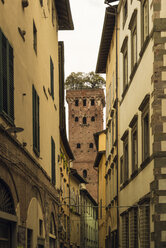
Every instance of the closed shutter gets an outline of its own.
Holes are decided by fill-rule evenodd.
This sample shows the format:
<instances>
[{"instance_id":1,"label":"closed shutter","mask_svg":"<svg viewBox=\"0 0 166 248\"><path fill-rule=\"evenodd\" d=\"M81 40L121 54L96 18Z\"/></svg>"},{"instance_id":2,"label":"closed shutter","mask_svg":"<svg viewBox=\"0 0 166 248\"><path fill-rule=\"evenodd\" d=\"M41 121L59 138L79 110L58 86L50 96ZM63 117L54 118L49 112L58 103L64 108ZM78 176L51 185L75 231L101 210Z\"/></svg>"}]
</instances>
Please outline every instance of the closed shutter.
<instances>
[{"instance_id":1,"label":"closed shutter","mask_svg":"<svg viewBox=\"0 0 166 248\"><path fill-rule=\"evenodd\" d=\"M50 58L50 81L51 95L54 100L54 68L53 63L51 57Z\"/></svg>"},{"instance_id":2,"label":"closed shutter","mask_svg":"<svg viewBox=\"0 0 166 248\"><path fill-rule=\"evenodd\" d=\"M52 184L55 185L56 178L55 173L55 143L52 137L51 138L51 171L52 169L51 174Z\"/></svg>"},{"instance_id":3,"label":"closed shutter","mask_svg":"<svg viewBox=\"0 0 166 248\"><path fill-rule=\"evenodd\" d=\"M38 96L36 91L33 85L32 92L32 96L33 100L32 98L33 106L33 149L36 154L39 155L40 151L40 137L39 120L39 96Z\"/></svg>"},{"instance_id":4,"label":"closed shutter","mask_svg":"<svg viewBox=\"0 0 166 248\"><path fill-rule=\"evenodd\" d=\"M4 35L0 30L0 111L5 117L9 117L9 120L12 121L14 120L14 78L13 59L13 49Z\"/></svg>"},{"instance_id":5,"label":"closed shutter","mask_svg":"<svg viewBox=\"0 0 166 248\"><path fill-rule=\"evenodd\" d=\"M14 68L13 63L13 49L10 45L9 43L9 115L13 120L14 118L14 70L13 66Z\"/></svg>"},{"instance_id":6,"label":"closed shutter","mask_svg":"<svg viewBox=\"0 0 166 248\"><path fill-rule=\"evenodd\" d=\"M8 113L8 98L7 81L7 42L5 37L2 33L2 79L3 95L3 111L5 111L5 113Z\"/></svg>"}]
</instances>

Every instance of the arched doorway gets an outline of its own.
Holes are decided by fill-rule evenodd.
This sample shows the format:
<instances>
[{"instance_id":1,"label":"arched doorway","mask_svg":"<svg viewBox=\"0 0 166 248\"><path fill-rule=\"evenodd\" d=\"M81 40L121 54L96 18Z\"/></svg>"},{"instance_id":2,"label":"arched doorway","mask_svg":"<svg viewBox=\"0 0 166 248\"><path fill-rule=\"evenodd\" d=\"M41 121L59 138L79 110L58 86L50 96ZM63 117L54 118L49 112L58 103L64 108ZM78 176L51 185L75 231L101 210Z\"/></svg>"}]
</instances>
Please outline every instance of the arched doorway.
<instances>
[{"instance_id":1,"label":"arched doorway","mask_svg":"<svg viewBox=\"0 0 166 248\"><path fill-rule=\"evenodd\" d=\"M15 208L13 198L9 188L6 183L2 180L0 180L0 247L7 248L16 247L16 222L17 220L15 212Z\"/></svg>"}]
</instances>

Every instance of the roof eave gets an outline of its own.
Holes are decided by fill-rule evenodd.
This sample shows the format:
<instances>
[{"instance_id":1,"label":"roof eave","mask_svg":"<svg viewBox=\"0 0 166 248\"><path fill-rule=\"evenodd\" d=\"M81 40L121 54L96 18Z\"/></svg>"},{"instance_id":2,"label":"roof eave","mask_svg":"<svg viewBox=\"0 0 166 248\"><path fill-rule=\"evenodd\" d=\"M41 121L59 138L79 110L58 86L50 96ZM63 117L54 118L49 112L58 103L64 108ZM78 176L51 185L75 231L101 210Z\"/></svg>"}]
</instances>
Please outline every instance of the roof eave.
<instances>
[{"instance_id":1,"label":"roof eave","mask_svg":"<svg viewBox=\"0 0 166 248\"><path fill-rule=\"evenodd\" d=\"M58 20L58 24L59 28L57 29L62 30L74 30L74 26L73 22L72 17L70 6L69 0L55 0L56 10L57 8Z\"/></svg>"},{"instance_id":2,"label":"roof eave","mask_svg":"<svg viewBox=\"0 0 166 248\"><path fill-rule=\"evenodd\" d=\"M105 13L104 23L102 33L101 39L98 56L96 69L96 73L106 73L106 70L107 60L110 48L110 45L112 38L115 25L115 6L113 7L107 7ZM114 14L112 14L108 13L110 12Z\"/></svg>"}]
</instances>

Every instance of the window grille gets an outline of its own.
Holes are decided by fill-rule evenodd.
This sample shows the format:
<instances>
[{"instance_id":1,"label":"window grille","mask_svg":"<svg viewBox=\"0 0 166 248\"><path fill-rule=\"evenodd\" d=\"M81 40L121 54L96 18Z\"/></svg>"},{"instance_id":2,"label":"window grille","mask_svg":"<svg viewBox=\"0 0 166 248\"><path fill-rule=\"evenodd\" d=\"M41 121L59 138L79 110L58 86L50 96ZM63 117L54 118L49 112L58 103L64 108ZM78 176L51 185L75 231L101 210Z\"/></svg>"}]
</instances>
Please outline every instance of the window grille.
<instances>
[{"instance_id":1,"label":"window grille","mask_svg":"<svg viewBox=\"0 0 166 248\"><path fill-rule=\"evenodd\" d=\"M146 205L142 205L141 207L140 205L140 214L139 218L140 224L139 222L140 236L140 247L143 248L149 248L150 246L150 206Z\"/></svg>"},{"instance_id":2,"label":"window grille","mask_svg":"<svg viewBox=\"0 0 166 248\"><path fill-rule=\"evenodd\" d=\"M125 248L129 248L129 218L128 213L127 213L123 215L122 218L122 247Z\"/></svg>"},{"instance_id":3,"label":"window grille","mask_svg":"<svg viewBox=\"0 0 166 248\"><path fill-rule=\"evenodd\" d=\"M130 212L130 248L138 248L138 210L137 208L133 208Z\"/></svg>"}]
</instances>

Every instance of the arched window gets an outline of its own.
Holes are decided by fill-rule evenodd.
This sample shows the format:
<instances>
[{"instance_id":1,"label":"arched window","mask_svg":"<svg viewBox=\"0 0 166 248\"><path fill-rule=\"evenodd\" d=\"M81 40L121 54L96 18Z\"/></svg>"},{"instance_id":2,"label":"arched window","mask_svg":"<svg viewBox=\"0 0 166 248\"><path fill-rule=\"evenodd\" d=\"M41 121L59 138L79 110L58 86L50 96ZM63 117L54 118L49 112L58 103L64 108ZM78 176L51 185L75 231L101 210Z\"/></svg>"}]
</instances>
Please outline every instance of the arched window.
<instances>
[{"instance_id":1,"label":"arched window","mask_svg":"<svg viewBox=\"0 0 166 248\"><path fill-rule=\"evenodd\" d=\"M55 248L56 246L56 235L57 229L56 231L56 226L53 214L51 214L50 222L49 237L49 247L51 247Z\"/></svg>"},{"instance_id":2,"label":"arched window","mask_svg":"<svg viewBox=\"0 0 166 248\"><path fill-rule=\"evenodd\" d=\"M95 117L93 115L91 118L92 123L93 122L95 121Z\"/></svg>"},{"instance_id":3,"label":"arched window","mask_svg":"<svg viewBox=\"0 0 166 248\"><path fill-rule=\"evenodd\" d=\"M75 106L78 106L79 104L79 102L77 98L75 101Z\"/></svg>"},{"instance_id":4,"label":"arched window","mask_svg":"<svg viewBox=\"0 0 166 248\"><path fill-rule=\"evenodd\" d=\"M86 99L83 99L83 106L86 106Z\"/></svg>"},{"instance_id":5,"label":"arched window","mask_svg":"<svg viewBox=\"0 0 166 248\"><path fill-rule=\"evenodd\" d=\"M94 106L95 104L95 103L94 99L91 99L91 106Z\"/></svg>"},{"instance_id":6,"label":"arched window","mask_svg":"<svg viewBox=\"0 0 166 248\"><path fill-rule=\"evenodd\" d=\"M87 124L87 120L86 117L83 117L83 124Z\"/></svg>"},{"instance_id":7,"label":"arched window","mask_svg":"<svg viewBox=\"0 0 166 248\"><path fill-rule=\"evenodd\" d=\"M75 117L75 122L78 122L79 118L78 120L78 117Z\"/></svg>"},{"instance_id":8,"label":"arched window","mask_svg":"<svg viewBox=\"0 0 166 248\"><path fill-rule=\"evenodd\" d=\"M77 148L81 148L81 144L79 143L77 143Z\"/></svg>"},{"instance_id":9,"label":"arched window","mask_svg":"<svg viewBox=\"0 0 166 248\"><path fill-rule=\"evenodd\" d=\"M93 143L90 143L89 146L89 148L93 148Z\"/></svg>"},{"instance_id":10,"label":"arched window","mask_svg":"<svg viewBox=\"0 0 166 248\"><path fill-rule=\"evenodd\" d=\"M9 187L4 183L6 182L4 182L0 180L0 211L15 215L15 210L14 203Z\"/></svg>"},{"instance_id":11,"label":"arched window","mask_svg":"<svg viewBox=\"0 0 166 248\"><path fill-rule=\"evenodd\" d=\"M83 177L86 178L87 178L87 170L85 168L83 171Z\"/></svg>"}]
</instances>

